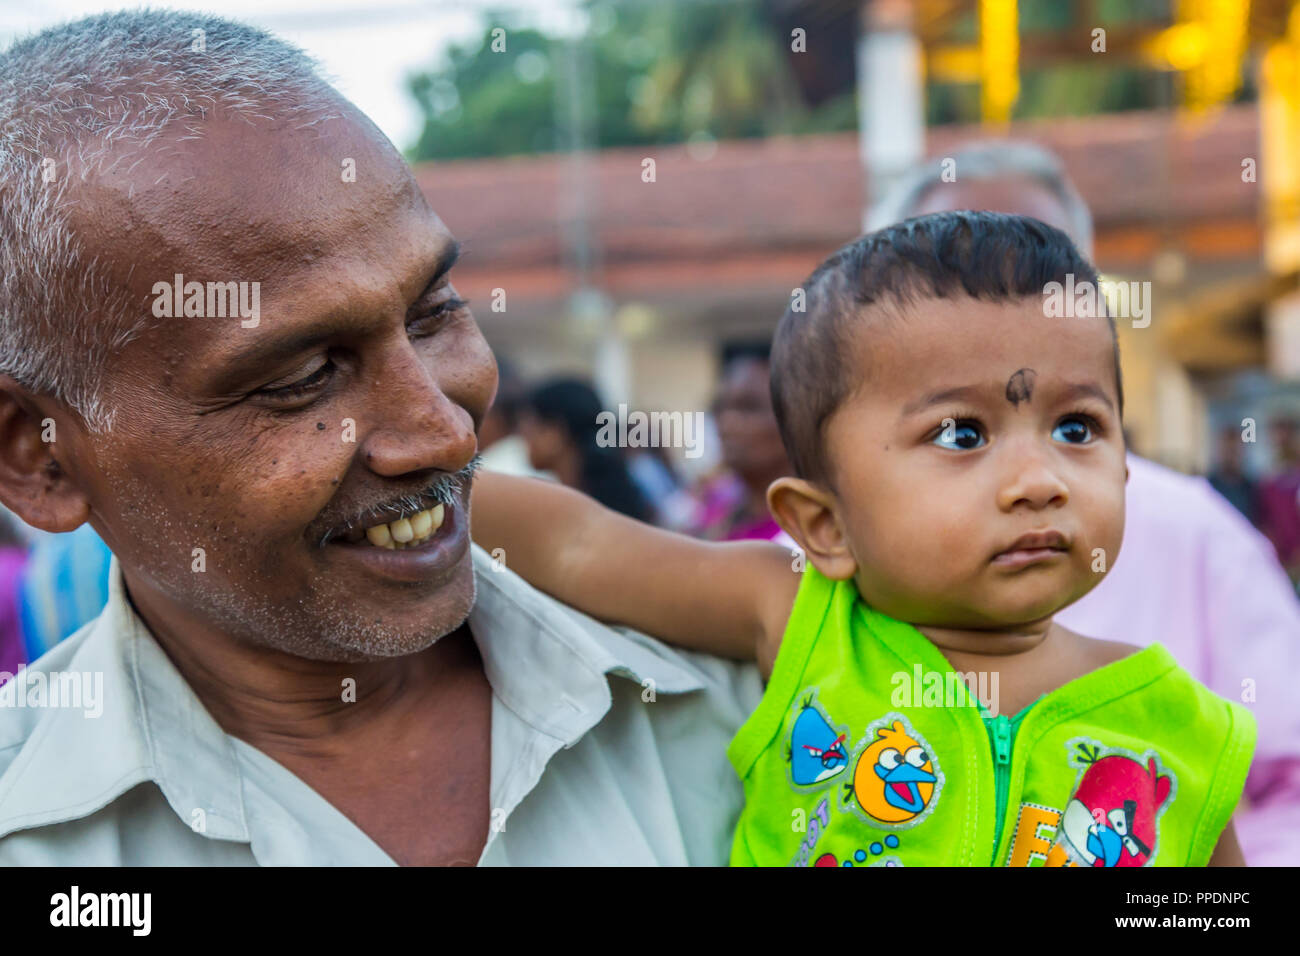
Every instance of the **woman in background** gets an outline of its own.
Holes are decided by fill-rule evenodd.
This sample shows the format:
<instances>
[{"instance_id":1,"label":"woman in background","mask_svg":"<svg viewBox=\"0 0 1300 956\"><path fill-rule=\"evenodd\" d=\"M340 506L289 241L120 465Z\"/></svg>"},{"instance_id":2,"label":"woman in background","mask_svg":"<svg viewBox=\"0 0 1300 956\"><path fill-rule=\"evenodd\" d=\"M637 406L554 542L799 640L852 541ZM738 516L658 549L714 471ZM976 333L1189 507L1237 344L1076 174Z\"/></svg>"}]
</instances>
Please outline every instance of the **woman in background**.
<instances>
[{"instance_id":1,"label":"woman in background","mask_svg":"<svg viewBox=\"0 0 1300 956\"><path fill-rule=\"evenodd\" d=\"M585 493L613 510L642 521L653 522L655 517L652 507L633 481L620 449L616 447L602 447L596 442L599 429L597 418L605 409L593 388L585 382L574 379L555 379L537 386L528 396L518 424L519 433L527 443L532 468L553 473L560 482Z\"/></svg>"},{"instance_id":2,"label":"woman in background","mask_svg":"<svg viewBox=\"0 0 1300 956\"><path fill-rule=\"evenodd\" d=\"M697 536L717 540L757 539L774 540L791 547L795 542L784 533L768 511L765 491L775 479L792 473L771 401L769 343L732 345L724 352L721 378L712 408L720 440L723 471L704 482L696 492L698 510L687 531Z\"/></svg>"}]
</instances>

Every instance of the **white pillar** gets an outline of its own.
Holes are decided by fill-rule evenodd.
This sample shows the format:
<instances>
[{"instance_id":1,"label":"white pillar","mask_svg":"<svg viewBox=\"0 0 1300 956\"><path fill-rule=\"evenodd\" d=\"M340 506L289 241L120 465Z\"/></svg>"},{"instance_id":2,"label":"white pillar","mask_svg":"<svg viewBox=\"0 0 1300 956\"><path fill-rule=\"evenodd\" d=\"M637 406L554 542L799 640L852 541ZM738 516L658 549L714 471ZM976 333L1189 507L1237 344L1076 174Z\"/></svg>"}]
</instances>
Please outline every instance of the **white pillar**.
<instances>
[{"instance_id":1,"label":"white pillar","mask_svg":"<svg viewBox=\"0 0 1300 956\"><path fill-rule=\"evenodd\" d=\"M621 403L629 403L631 399L631 367L627 341L620 333L613 321L608 321L605 332L596 340L593 364L593 382L602 400L608 408L615 409Z\"/></svg>"},{"instance_id":2,"label":"white pillar","mask_svg":"<svg viewBox=\"0 0 1300 956\"><path fill-rule=\"evenodd\" d=\"M899 0L864 0L862 8L862 31L857 47L857 77L859 113L860 155L867 183L869 202L863 204L863 230L867 231L870 205L878 201L901 177L923 159L925 147L924 92L924 67L922 47L911 26L911 4Z\"/></svg>"}]
</instances>

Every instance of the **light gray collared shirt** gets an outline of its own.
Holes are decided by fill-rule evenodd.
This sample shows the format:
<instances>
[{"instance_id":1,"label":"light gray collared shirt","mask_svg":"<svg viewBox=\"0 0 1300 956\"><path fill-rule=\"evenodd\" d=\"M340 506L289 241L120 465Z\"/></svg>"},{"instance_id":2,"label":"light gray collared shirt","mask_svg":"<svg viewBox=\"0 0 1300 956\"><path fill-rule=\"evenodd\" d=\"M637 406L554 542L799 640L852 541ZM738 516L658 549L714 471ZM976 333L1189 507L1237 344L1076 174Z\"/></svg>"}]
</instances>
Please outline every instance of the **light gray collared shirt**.
<instances>
[{"instance_id":1,"label":"light gray collared shirt","mask_svg":"<svg viewBox=\"0 0 1300 956\"><path fill-rule=\"evenodd\" d=\"M609 628L542 594L474 548L477 599L469 620L491 687L491 828L479 865L724 865L743 794L724 750L762 694L756 668L675 650L635 632ZM345 816L288 769L218 726L129 605L116 558L112 566L109 601L102 615L0 688L0 865L392 865L394 861Z\"/></svg>"}]
</instances>

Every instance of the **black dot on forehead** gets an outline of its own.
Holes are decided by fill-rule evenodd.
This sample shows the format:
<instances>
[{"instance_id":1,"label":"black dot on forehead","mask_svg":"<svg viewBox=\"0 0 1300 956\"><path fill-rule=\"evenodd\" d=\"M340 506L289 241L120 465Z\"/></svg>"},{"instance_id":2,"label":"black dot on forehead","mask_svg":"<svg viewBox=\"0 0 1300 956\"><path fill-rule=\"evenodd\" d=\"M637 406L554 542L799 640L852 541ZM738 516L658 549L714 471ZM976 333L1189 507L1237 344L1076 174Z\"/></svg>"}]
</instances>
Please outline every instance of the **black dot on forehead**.
<instances>
[{"instance_id":1,"label":"black dot on forehead","mask_svg":"<svg viewBox=\"0 0 1300 956\"><path fill-rule=\"evenodd\" d=\"M1017 408L1021 401L1031 401L1036 372L1028 367L1017 370L1009 379L1006 387L1005 398Z\"/></svg>"}]
</instances>

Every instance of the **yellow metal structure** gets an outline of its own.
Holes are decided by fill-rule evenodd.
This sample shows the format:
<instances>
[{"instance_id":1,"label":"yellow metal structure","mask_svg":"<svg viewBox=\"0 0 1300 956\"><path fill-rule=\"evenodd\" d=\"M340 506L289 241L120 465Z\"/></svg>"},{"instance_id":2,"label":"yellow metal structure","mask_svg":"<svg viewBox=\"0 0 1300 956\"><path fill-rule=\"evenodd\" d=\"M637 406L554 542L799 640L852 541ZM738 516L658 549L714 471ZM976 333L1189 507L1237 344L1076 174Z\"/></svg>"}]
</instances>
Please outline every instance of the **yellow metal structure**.
<instances>
[{"instance_id":1,"label":"yellow metal structure","mask_svg":"<svg viewBox=\"0 0 1300 956\"><path fill-rule=\"evenodd\" d=\"M984 122L990 124L1005 124L1009 122L1014 105L1019 95L1019 33L1017 0L979 0L979 65L981 89L981 114Z\"/></svg>"},{"instance_id":2,"label":"yellow metal structure","mask_svg":"<svg viewBox=\"0 0 1300 956\"><path fill-rule=\"evenodd\" d=\"M1264 192L1264 211L1266 227L1265 258L1271 272L1279 276L1300 272L1300 4L1291 11L1286 37L1270 45L1264 57L1260 73L1261 151L1259 175Z\"/></svg>"},{"instance_id":3,"label":"yellow metal structure","mask_svg":"<svg viewBox=\"0 0 1300 956\"><path fill-rule=\"evenodd\" d=\"M1240 87L1244 57L1249 47L1250 0L1178 0L1175 24L1153 36L1144 47L1148 61L1159 68L1175 70L1182 74L1184 106L1192 116L1199 116L1219 105L1231 101Z\"/></svg>"}]
</instances>

